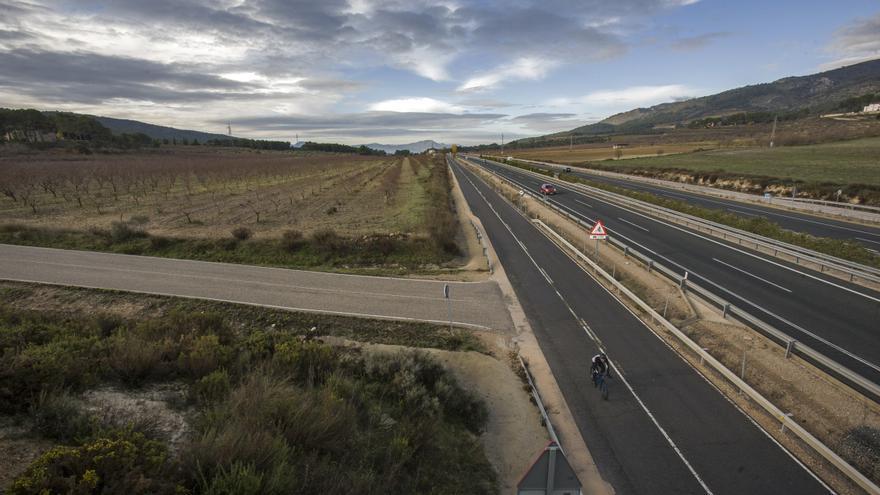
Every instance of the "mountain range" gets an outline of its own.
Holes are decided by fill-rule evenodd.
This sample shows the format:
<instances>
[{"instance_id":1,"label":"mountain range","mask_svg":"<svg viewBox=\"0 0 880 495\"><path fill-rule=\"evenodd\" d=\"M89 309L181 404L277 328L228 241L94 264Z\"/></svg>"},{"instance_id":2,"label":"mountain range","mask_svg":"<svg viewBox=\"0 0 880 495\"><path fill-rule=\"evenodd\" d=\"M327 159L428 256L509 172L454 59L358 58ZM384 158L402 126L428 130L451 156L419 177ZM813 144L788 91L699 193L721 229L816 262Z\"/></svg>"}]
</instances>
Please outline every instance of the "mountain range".
<instances>
[{"instance_id":1,"label":"mountain range","mask_svg":"<svg viewBox=\"0 0 880 495\"><path fill-rule=\"evenodd\" d=\"M707 96L660 104L646 108L638 108L613 115L599 122L578 127L573 130L511 142L521 145L536 145L543 141L549 141L576 136L649 132L655 129L679 126L703 119L745 113L771 113L780 117L794 118L798 116L816 115L838 111L847 100L874 94L880 99L880 58L811 75L782 78L773 82L746 86Z\"/></svg>"},{"instance_id":2,"label":"mountain range","mask_svg":"<svg viewBox=\"0 0 880 495\"><path fill-rule=\"evenodd\" d=\"M430 140L423 140L421 141L405 144L391 145L375 143L372 143L365 145L369 148L384 151L387 153L392 154L399 150L407 150L413 153L420 153L431 148L439 149L448 148L449 145Z\"/></svg>"}]
</instances>

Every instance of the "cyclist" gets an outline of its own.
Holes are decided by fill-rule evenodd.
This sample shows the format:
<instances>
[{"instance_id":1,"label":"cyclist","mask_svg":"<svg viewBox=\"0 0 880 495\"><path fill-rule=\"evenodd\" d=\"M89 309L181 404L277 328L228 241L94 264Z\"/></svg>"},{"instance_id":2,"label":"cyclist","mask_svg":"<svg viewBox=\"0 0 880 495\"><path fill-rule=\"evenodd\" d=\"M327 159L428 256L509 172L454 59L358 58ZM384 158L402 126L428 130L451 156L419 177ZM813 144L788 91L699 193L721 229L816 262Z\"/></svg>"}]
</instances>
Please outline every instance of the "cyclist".
<instances>
[{"instance_id":1,"label":"cyclist","mask_svg":"<svg viewBox=\"0 0 880 495\"><path fill-rule=\"evenodd\" d=\"M601 374L610 378L610 364L606 355L603 351L592 358L590 371L592 380L594 387L597 386L597 377Z\"/></svg>"}]
</instances>

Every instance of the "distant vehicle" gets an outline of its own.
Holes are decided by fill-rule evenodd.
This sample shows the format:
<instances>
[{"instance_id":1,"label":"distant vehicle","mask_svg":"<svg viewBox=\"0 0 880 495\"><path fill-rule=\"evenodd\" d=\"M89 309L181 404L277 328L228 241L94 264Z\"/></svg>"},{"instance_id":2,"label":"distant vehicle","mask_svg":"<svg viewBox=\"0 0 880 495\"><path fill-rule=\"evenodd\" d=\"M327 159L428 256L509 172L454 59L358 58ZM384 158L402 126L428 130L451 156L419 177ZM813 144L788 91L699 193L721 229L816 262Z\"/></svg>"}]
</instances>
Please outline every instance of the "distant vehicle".
<instances>
[{"instance_id":1,"label":"distant vehicle","mask_svg":"<svg viewBox=\"0 0 880 495\"><path fill-rule=\"evenodd\" d=\"M557 194L557 190L553 184L545 183L540 186L540 193L544 195L553 195Z\"/></svg>"},{"instance_id":2,"label":"distant vehicle","mask_svg":"<svg viewBox=\"0 0 880 495\"><path fill-rule=\"evenodd\" d=\"M564 170L565 173L571 173L572 170L571 167L565 167Z\"/></svg>"}]
</instances>

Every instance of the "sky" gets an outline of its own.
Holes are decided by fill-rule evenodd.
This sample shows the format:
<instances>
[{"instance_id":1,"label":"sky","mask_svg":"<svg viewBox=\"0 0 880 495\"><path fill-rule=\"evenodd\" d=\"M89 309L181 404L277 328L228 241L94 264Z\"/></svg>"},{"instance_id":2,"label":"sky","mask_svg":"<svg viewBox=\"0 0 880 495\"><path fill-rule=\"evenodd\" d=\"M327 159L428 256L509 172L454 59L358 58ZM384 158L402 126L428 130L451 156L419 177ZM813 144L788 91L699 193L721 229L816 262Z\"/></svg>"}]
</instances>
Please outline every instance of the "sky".
<instances>
[{"instance_id":1,"label":"sky","mask_svg":"<svg viewBox=\"0 0 880 495\"><path fill-rule=\"evenodd\" d=\"M748 0L319 0L118 0L98 1L0 0L0 107L72 111L224 134L229 123L234 135L251 138L329 142L400 144L425 139L462 144L487 143L567 130L634 108L716 93L731 88L826 70L880 57L880 4L876 0L798 1Z\"/></svg>"}]
</instances>

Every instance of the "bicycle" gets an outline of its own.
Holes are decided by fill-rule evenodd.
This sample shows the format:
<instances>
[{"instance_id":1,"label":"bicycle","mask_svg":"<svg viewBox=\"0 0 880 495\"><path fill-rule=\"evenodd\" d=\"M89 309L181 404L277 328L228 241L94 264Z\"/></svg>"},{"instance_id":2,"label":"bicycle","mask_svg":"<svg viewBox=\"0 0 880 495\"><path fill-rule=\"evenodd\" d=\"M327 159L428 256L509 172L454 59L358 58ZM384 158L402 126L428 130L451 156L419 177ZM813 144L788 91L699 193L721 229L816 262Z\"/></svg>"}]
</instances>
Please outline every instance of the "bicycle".
<instances>
[{"instance_id":1,"label":"bicycle","mask_svg":"<svg viewBox=\"0 0 880 495\"><path fill-rule=\"evenodd\" d=\"M607 380L607 373L595 373L593 379L594 385L598 388L600 393L603 400L608 400L608 393L609 395Z\"/></svg>"}]
</instances>

